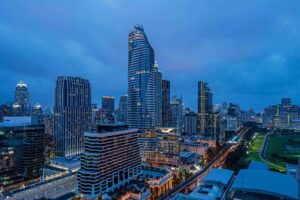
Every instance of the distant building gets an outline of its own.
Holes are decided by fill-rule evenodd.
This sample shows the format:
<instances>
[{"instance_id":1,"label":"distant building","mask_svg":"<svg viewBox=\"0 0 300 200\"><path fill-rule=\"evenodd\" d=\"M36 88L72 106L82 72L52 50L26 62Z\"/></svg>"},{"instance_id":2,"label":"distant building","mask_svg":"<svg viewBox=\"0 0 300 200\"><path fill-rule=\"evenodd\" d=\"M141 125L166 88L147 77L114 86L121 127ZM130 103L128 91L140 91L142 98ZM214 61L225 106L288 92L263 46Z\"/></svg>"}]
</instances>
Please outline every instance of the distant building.
<instances>
[{"instance_id":1,"label":"distant building","mask_svg":"<svg viewBox=\"0 0 300 200\"><path fill-rule=\"evenodd\" d=\"M165 127L170 127L171 125L171 116L170 99L170 81L166 80L162 80L162 126Z\"/></svg>"},{"instance_id":2,"label":"distant building","mask_svg":"<svg viewBox=\"0 0 300 200\"><path fill-rule=\"evenodd\" d=\"M203 81L199 81L198 84L198 134L202 137L207 138L211 138L215 139L214 133L213 120L213 111L212 113L213 105L213 95L207 83Z\"/></svg>"},{"instance_id":3,"label":"distant building","mask_svg":"<svg viewBox=\"0 0 300 200\"><path fill-rule=\"evenodd\" d=\"M190 135L196 135L197 133L197 114L194 112L189 112L184 115L184 133Z\"/></svg>"},{"instance_id":4,"label":"distant building","mask_svg":"<svg viewBox=\"0 0 300 200\"><path fill-rule=\"evenodd\" d=\"M14 100L14 104L13 106L16 112L15 114L18 115L28 115L29 113L29 92L27 84L22 80L18 82L16 86Z\"/></svg>"},{"instance_id":5,"label":"distant building","mask_svg":"<svg viewBox=\"0 0 300 200\"><path fill-rule=\"evenodd\" d=\"M178 133L182 133L184 123L183 118L183 107L182 98L177 98L175 95L172 99L171 104L171 127L173 127L177 129Z\"/></svg>"},{"instance_id":6,"label":"distant building","mask_svg":"<svg viewBox=\"0 0 300 200\"><path fill-rule=\"evenodd\" d=\"M111 133L103 131L104 127L100 128L97 132L84 132L84 146L85 150L82 155L81 160L81 168L78 172L78 192L86 198L90 198L92 199L97 198L106 193L120 187L141 173L141 161L139 153L138 140L138 129L124 129L123 126L119 129L117 124Z\"/></svg>"},{"instance_id":7,"label":"distant building","mask_svg":"<svg viewBox=\"0 0 300 200\"><path fill-rule=\"evenodd\" d=\"M238 129L238 121L237 117L229 116L227 116L227 120L226 131L237 131Z\"/></svg>"},{"instance_id":8,"label":"distant building","mask_svg":"<svg viewBox=\"0 0 300 200\"><path fill-rule=\"evenodd\" d=\"M159 69L158 66L158 64L155 64L154 66L154 70L155 88L155 121L156 119L155 126L157 127L161 127L162 125L162 74Z\"/></svg>"},{"instance_id":9,"label":"distant building","mask_svg":"<svg viewBox=\"0 0 300 200\"><path fill-rule=\"evenodd\" d=\"M37 120L31 117L27 116L9 117L4 118L4 122L0 123L0 134L1 132L0 141L0 153L1 157L0 166L0 186L4 188L8 186L25 180L29 180L40 177L42 175L42 171L44 164L44 132L45 130L43 125L38 125Z\"/></svg>"},{"instance_id":10,"label":"distant building","mask_svg":"<svg viewBox=\"0 0 300 200\"><path fill-rule=\"evenodd\" d=\"M117 110L117 120L118 122L122 122L127 123L127 95L123 96L121 96L119 100L119 106Z\"/></svg>"},{"instance_id":11,"label":"distant building","mask_svg":"<svg viewBox=\"0 0 300 200\"><path fill-rule=\"evenodd\" d=\"M57 78L56 84L55 95L54 118L54 133L56 144L56 155L62 157L67 157L78 156L83 150L83 132L89 130L91 126L91 88L90 84L88 80L77 77L71 77L61 76Z\"/></svg>"},{"instance_id":12,"label":"distant building","mask_svg":"<svg viewBox=\"0 0 300 200\"><path fill-rule=\"evenodd\" d=\"M143 163L153 166L161 167L162 166L178 166L180 159L180 147L181 139L178 134L176 129L170 128L158 128L158 129L146 132L139 134L139 140L138 138L140 149L140 153Z\"/></svg>"},{"instance_id":13,"label":"distant building","mask_svg":"<svg viewBox=\"0 0 300 200\"><path fill-rule=\"evenodd\" d=\"M148 40L142 25L135 25L130 31L128 38L128 85L127 122L130 128L138 128L141 130L146 130L155 127L155 87L154 64L155 57L154 50Z\"/></svg>"},{"instance_id":14,"label":"distant building","mask_svg":"<svg viewBox=\"0 0 300 200\"><path fill-rule=\"evenodd\" d=\"M108 112L113 113L114 113L115 110L114 105L115 104L114 97L112 96L103 96L102 99L102 109Z\"/></svg>"},{"instance_id":15,"label":"distant building","mask_svg":"<svg viewBox=\"0 0 300 200\"><path fill-rule=\"evenodd\" d=\"M290 98L282 98L281 101L281 105L284 107L292 106L292 99Z\"/></svg>"}]
</instances>

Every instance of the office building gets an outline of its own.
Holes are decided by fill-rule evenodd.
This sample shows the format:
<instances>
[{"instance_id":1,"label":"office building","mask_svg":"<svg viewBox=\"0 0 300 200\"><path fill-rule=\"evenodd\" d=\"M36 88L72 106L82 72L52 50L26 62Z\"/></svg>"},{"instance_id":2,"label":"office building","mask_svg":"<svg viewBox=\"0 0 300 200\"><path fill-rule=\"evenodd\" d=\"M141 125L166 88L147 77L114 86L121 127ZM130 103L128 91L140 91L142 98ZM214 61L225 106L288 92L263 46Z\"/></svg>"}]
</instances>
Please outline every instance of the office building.
<instances>
[{"instance_id":1,"label":"office building","mask_svg":"<svg viewBox=\"0 0 300 200\"><path fill-rule=\"evenodd\" d=\"M15 114L18 115L28 115L29 113L29 92L27 84L22 80L18 82L15 89L14 104L13 106L16 112Z\"/></svg>"},{"instance_id":2,"label":"office building","mask_svg":"<svg viewBox=\"0 0 300 200\"><path fill-rule=\"evenodd\" d=\"M86 198L94 199L127 183L135 177L139 175L141 171L141 161L139 153L138 138L138 129L127 129L126 127L117 125L114 126L110 125L109 127L101 126L98 127L97 132L84 132L84 146L85 150L82 155L81 160L81 168L78 172L78 192ZM110 131L104 131L106 130L112 130Z\"/></svg>"},{"instance_id":3,"label":"office building","mask_svg":"<svg viewBox=\"0 0 300 200\"><path fill-rule=\"evenodd\" d=\"M83 150L83 132L89 130L91 125L91 87L89 81L85 79L78 77L73 77L61 76L57 78L56 85L55 95L54 118L54 135L56 143L56 155L60 157L67 157L78 156Z\"/></svg>"},{"instance_id":4,"label":"office building","mask_svg":"<svg viewBox=\"0 0 300 200\"><path fill-rule=\"evenodd\" d=\"M4 168L1 167L0 180L0 185L4 188L16 183L23 181L29 180L40 177L42 175L42 171L44 164L44 126L38 124L36 119L32 117L26 116L15 116L13 117L5 117L4 122L0 123L0 131L1 135L0 139L1 153L1 159L0 163Z\"/></svg>"},{"instance_id":5,"label":"office building","mask_svg":"<svg viewBox=\"0 0 300 200\"><path fill-rule=\"evenodd\" d=\"M129 34L128 41L128 79L127 118L127 122L130 128L138 128L143 131L155 126L155 87L154 64L154 58L155 60L154 50L149 42L145 33L142 25L134 25Z\"/></svg>"},{"instance_id":6,"label":"office building","mask_svg":"<svg viewBox=\"0 0 300 200\"><path fill-rule=\"evenodd\" d=\"M166 80L162 80L162 126L165 127L170 127L171 125L171 116L170 99L170 81Z\"/></svg>"},{"instance_id":7,"label":"office building","mask_svg":"<svg viewBox=\"0 0 300 200\"><path fill-rule=\"evenodd\" d=\"M171 127L172 127L176 128L178 133L182 133L184 123L183 120L183 109L182 98L178 98L175 96L174 95L170 104L170 115Z\"/></svg>"},{"instance_id":8,"label":"office building","mask_svg":"<svg viewBox=\"0 0 300 200\"><path fill-rule=\"evenodd\" d=\"M161 127L162 125L162 74L159 69L157 64L156 62L154 66L154 70L155 88L155 122L155 126L157 127Z\"/></svg>"},{"instance_id":9,"label":"office building","mask_svg":"<svg viewBox=\"0 0 300 200\"><path fill-rule=\"evenodd\" d=\"M114 97L112 96L103 96L102 99L102 109L108 112L113 113L114 113L115 110L114 105L115 104Z\"/></svg>"},{"instance_id":10,"label":"office building","mask_svg":"<svg viewBox=\"0 0 300 200\"><path fill-rule=\"evenodd\" d=\"M197 133L197 114L194 112L191 111L187 113L184 116L184 133L188 135L196 135Z\"/></svg>"},{"instance_id":11,"label":"office building","mask_svg":"<svg viewBox=\"0 0 300 200\"><path fill-rule=\"evenodd\" d=\"M127 123L127 95L123 95L125 96L121 96L119 100L119 108L117 110L117 122L120 122Z\"/></svg>"},{"instance_id":12,"label":"office building","mask_svg":"<svg viewBox=\"0 0 300 200\"><path fill-rule=\"evenodd\" d=\"M201 137L208 138L214 138L213 123L213 118L212 111L213 105L212 103L213 99L213 95L207 83L203 81L199 81L198 84L198 133Z\"/></svg>"}]
</instances>

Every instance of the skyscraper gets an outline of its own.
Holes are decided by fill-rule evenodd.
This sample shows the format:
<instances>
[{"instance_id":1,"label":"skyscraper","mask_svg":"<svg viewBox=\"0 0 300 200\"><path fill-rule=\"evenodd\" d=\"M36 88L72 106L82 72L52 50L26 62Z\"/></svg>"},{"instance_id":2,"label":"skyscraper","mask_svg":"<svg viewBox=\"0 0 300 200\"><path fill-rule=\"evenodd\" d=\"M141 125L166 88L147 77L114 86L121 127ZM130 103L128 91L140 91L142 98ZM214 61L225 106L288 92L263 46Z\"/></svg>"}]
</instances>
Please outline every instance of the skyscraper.
<instances>
[{"instance_id":1,"label":"skyscraper","mask_svg":"<svg viewBox=\"0 0 300 200\"><path fill-rule=\"evenodd\" d=\"M213 119L212 110L213 106L212 101L213 95L207 83L203 81L199 81L198 84L198 134L199 134L203 137L212 137L213 135Z\"/></svg>"},{"instance_id":2,"label":"skyscraper","mask_svg":"<svg viewBox=\"0 0 300 200\"><path fill-rule=\"evenodd\" d=\"M176 128L178 133L182 133L183 123L184 125L183 118L183 109L182 98L177 98L175 95L172 99L170 106L171 108L171 127L172 127Z\"/></svg>"},{"instance_id":3,"label":"skyscraper","mask_svg":"<svg viewBox=\"0 0 300 200\"><path fill-rule=\"evenodd\" d=\"M103 96L102 99L102 109L108 112L113 113L115 109L114 108L115 100L114 102L114 97L112 96Z\"/></svg>"},{"instance_id":4,"label":"skyscraper","mask_svg":"<svg viewBox=\"0 0 300 200\"><path fill-rule=\"evenodd\" d=\"M166 80L162 80L162 126L165 127L169 127L171 126L170 121L170 81Z\"/></svg>"},{"instance_id":5,"label":"skyscraper","mask_svg":"<svg viewBox=\"0 0 300 200\"><path fill-rule=\"evenodd\" d=\"M158 64L155 64L154 70L155 84L155 117L156 123L155 121L155 126L160 127L162 126L162 73L159 71Z\"/></svg>"},{"instance_id":6,"label":"skyscraper","mask_svg":"<svg viewBox=\"0 0 300 200\"><path fill-rule=\"evenodd\" d=\"M155 57L153 48L149 42L145 33L142 25L135 25L132 29L129 34L128 41L128 95L127 120L129 127L134 128L138 128L144 130L151 128L155 126L155 92L154 61Z\"/></svg>"},{"instance_id":7,"label":"skyscraper","mask_svg":"<svg viewBox=\"0 0 300 200\"><path fill-rule=\"evenodd\" d=\"M14 103L14 107L16 111L17 109L17 115L28 115L29 113L29 93L27 85L23 80L22 80L18 82L16 86L15 92Z\"/></svg>"},{"instance_id":8,"label":"skyscraper","mask_svg":"<svg viewBox=\"0 0 300 200\"><path fill-rule=\"evenodd\" d=\"M80 154L83 150L83 132L88 131L91 125L91 88L90 84L88 80L77 77L71 77L61 76L57 78L55 95L54 118L54 134L56 142L56 156L67 157L76 156Z\"/></svg>"},{"instance_id":9,"label":"skyscraper","mask_svg":"<svg viewBox=\"0 0 300 200\"><path fill-rule=\"evenodd\" d=\"M117 110L117 120L118 122L122 122L127 123L127 95L123 96L121 96L119 100L119 108Z\"/></svg>"}]
</instances>

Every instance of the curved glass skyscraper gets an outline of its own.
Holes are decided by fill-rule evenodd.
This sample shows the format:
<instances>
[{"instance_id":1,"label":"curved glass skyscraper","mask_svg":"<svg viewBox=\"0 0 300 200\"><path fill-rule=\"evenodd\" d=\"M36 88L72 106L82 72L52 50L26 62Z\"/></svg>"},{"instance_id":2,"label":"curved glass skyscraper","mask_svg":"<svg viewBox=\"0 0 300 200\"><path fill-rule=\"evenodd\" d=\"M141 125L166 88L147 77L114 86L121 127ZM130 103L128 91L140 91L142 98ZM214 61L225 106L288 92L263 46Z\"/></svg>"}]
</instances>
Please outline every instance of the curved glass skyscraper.
<instances>
[{"instance_id":1,"label":"curved glass skyscraper","mask_svg":"<svg viewBox=\"0 0 300 200\"><path fill-rule=\"evenodd\" d=\"M132 29L129 34L128 43L128 97L127 120L128 124L130 128L138 128L141 130L145 130L151 128L155 126L155 96L154 57L155 57L153 48L149 42L145 33L142 25L135 25Z\"/></svg>"}]
</instances>

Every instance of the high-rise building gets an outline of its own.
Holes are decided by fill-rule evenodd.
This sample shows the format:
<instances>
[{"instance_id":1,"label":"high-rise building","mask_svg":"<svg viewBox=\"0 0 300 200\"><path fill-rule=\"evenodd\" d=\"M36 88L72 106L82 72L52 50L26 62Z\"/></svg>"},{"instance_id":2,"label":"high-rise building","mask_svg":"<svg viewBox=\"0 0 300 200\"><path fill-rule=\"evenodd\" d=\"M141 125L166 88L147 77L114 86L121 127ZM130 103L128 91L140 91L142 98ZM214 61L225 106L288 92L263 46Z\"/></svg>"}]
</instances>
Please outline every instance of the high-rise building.
<instances>
[{"instance_id":1,"label":"high-rise building","mask_svg":"<svg viewBox=\"0 0 300 200\"><path fill-rule=\"evenodd\" d=\"M115 105L114 97L112 96L103 96L102 99L102 109L108 112L113 113L114 113L114 103Z\"/></svg>"},{"instance_id":2,"label":"high-rise building","mask_svg":"<svg viewBox=\"0 0 300 200\"><path fill-rule=\"evenodd\" d=\"M13 108L14 106L16 113L16 115L28 115L29 113L29 93L27 85L23 80L22 80L17 83L15 91L14 104Z\"/></svg>"},{"instance_id":3,"label":"high-rise building","mask_svg":"<svg viewBox=\"0 0 300 200\"><path fill-rule=\"evenodd\" d=\"M121 96L119 100L119 108L117 110L117 120L118 122L122 122L127 123L127 95L123 95L125 96Z\"/></svg>"},{"instance_id":4,"label":"high-rise building","mask_svg":"<svg viewBox=\"0 0 300 200\"><path fill-rule=\"evenodd\" d=\"M203 81L199 81L198 84L198 134L203 137L213 137L213 118L212 111L213 105L212 103L213 95L207 83Z\"/></svg>"},{"instance_id":5,"label":"high-rise building","mask_svg":"<svg viewBox=\"0 0 300 200\"><path fill-rule=\"evenodd\" d=\"M162 125L162 73L159 71L158 64L156 64L154 65L154 69L155 87L155 121L156 119L155 126L157 127L161 127Z\"/></svg>"},{"instance_id":6,"label":"high-rise building","mask_svg":"<svg viewBox=\"0 0 300 200\"><path fill-rule=\"evenodd\" d=\"M182 98L178 98L175 96L174 96L170 104L171 108L171 127L173 127L177 129L178 133L182 133L183 125L184 125L183 118L183 109Z\"/></svg>"},{"instance_id":7,"label":"high-rise building","mask_svg":"<svg viewBox=\"0 0 300 200\"><path fill-rule=\"evenodd\" d=\"M40 103L36 103L33 108L31 115L36 117L38 121L39 124L44 124L44 120L43 111L42 105Z\"/></svg>"},{"instance_id":8,"label":"high-rise building","mask_svg":"<svg viewBox=\"0 0 300 200\"><path fill-rule=\"evenodd\" d=\"M281 105L284 107L292 106L292 99L290 98L282 98L281 101Z\"/></svg>"},{"instance_id":9,"label":"high-rise building","mask_svg":"<svg viewBox=\"0 0 300 200\"><path fill-rule=\"evenodd\" d=\"M145 33L142 25L135 25L132 29L129 34L128 41L128 85L127 122L130 128L138 128L141 130L146 130L155 126L155 88L154 65L154 58L155 60L154 50L149 42Z\"/></svg>"},{"instance_id":10,"label":"high-rise building","mask_svg":"<svg viewBox=\"0 0 300 200\"><path fill-rule=\"evenodd\" d=\"M67 157L78 156L83 150L83 135L84 131L89 131L91 124L91 88L90 84L88 80L77 77L71 77L61 76L57 78L55 94L54 119L54 133L56 144L56 155L62 157Z\"/></svg>"},{"instance_id":11,"label":"high-rise building","mask_svg":"<svg viewBox=\"0 0 300 200\"><path fill-rule=\"evenodd\" d=\"M120 187L122 185L137 176L141 173L141 159L139 154L138 137L138 129L128 129L123 126L114 125L116 127L110 126L108 127L98 126L98 132L84 132L84 151L81 158L81 168L78 172L78 192L87 198L93 199L97 198L106 193Z\"/></svg>"},{"instance_id":12,"label":"high-rise building","mask_svg":"<svg viewBox=\"0 0 300 200\"><path fill-rule=\"evenodd\" d=\"M197 132L197 114L194 112L191 111L187 113L184 116L184 133L190 135L195 135Z\"/></svg>"},{"instance_id":13,"label":"high-rise building","mask_svg":"<svg viewBox=\"0 0 300 200\"><path fill-rule=\"evenodd\" d=\"M162 80L162 126L165 127L169 127L171 126L170 119L170 81L166 80Z\"/></svg>"},{"instance_id":14,"label":"high-rise building","mask_svg":"<svg viewBox=\"0 0 300 200\"><path fill-rule=\"evenodd\" d=\"M44 135L45 130L43 125L38 125L35 117L25 116L15 116L11 117L4 117L4 122L0 123L0 131L1 135L0 140L0 187L4 188L12 184L20 182L20 181L29 180L40 177L42 174L44 163Z\"/></svg>"}]
</instances>

